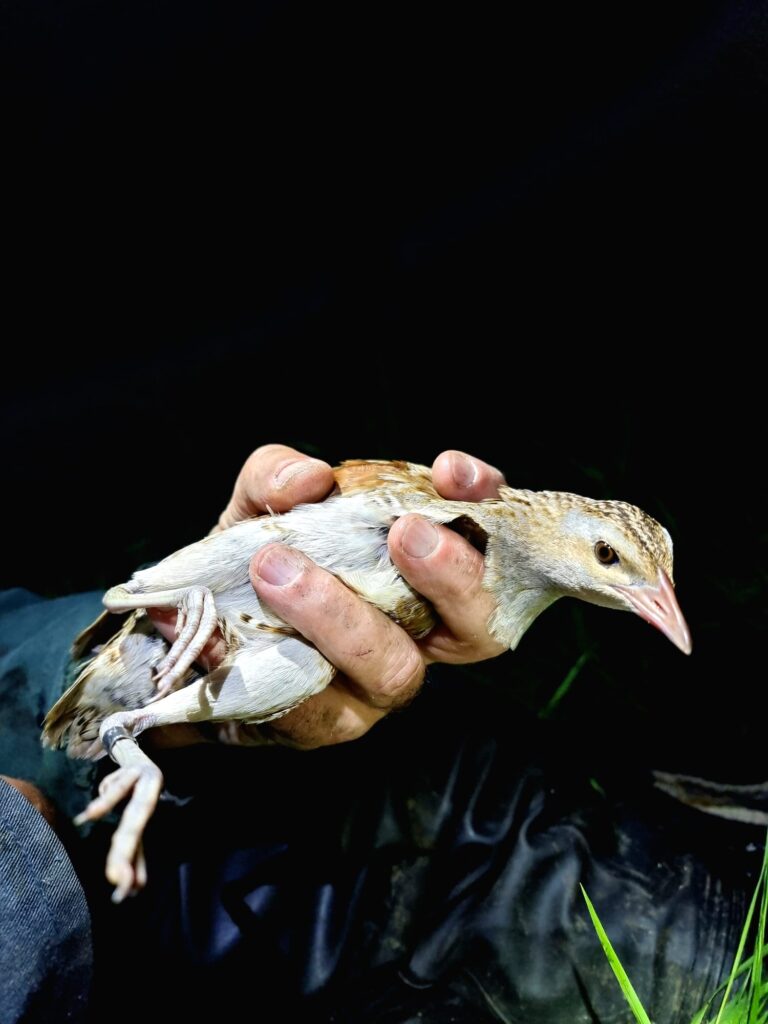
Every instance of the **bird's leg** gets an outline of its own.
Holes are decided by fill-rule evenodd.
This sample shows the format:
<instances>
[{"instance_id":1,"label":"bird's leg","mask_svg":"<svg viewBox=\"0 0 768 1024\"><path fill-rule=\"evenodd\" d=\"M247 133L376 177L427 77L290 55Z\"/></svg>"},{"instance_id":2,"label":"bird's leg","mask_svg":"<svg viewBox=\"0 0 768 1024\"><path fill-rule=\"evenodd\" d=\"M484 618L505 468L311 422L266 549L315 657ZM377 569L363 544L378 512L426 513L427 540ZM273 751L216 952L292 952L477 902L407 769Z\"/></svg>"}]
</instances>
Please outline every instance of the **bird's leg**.
<instances>
[{"instance_id":1,"label":"bird's leg","mask_svg":"<svg viewBox=\"0 0 768 1024\"><path fill-rule=\"evenodd\" d=\"M215 703L204 688L210 676L192 683L187 687L135 710L117 712L103 719L99 732L101 744L112 759L119 765L118 769L103 779L99 787L99 794L75 820L76 825L101 818L128 797L128 803L112 838L106 866L106 878L116 886L112 899L116 903L145 887L147 876L143 847L143 833L156 807L163 785L163 777L159 768L139 746L137 740L139 734L150 728L188 721L205 721L212 717Z\"/></svg>"},{"instance_id":2,"label":"bird's leg","mask_svg":"<svg viewBox=\"0 0 768 1024\"><path fill-rule=\"evenodd\" d=\"M111 757L120 767L101 781L98 795L75 820L76 825L101 818L128 796L129 801L112 838L106 866L106 878L116 887L112 896L113 902L119 903L128 895L142 889L146 883L147 876L142 839L145 828L155 809L164 782L161 771L140 747L122 721L137 718L140 712L121 712L108 717L102 725L101 740Z\"/></svg>"},{"instance_id":3,"label":"bird's leg","mask_svg":"<svg viewBox=\"0 0 768 1024\"><path fill-rule=\"evenodd\" d=\"M129 801L113 838L107 865L107 877L118 886L113 898L119 902L130 892L143 886L146 876L141 843L143 832L156 806L163 782L159 769L137 745L136 738L144 730L185 722L256 722L276 717L324 688L333 677L336 669L313 647L298 637L288 637L261 651L240 650L226 663L180 690L138 709L118 712L105 718L100 727L100 739L104 748L121 767L101 783L100 794L75 822L80 823L101 817L129 795Z\"/></svg>"},{"instance_id":4,"label":"bird's leg","mask_svg":"<svg viewBox=\"0 0 768 1024\"><path fill-rule=\"evenodd\" d=\"M212 592L205 586L193 586L171 590L139 593L133 590L130 584L112 588L104 597L104 604L109 611L118 612L139 608L176 609L178 613L176 628L177 636L169 651L155 669L155 681L158 685L157 701L179 687L185 674L201 653L217 626L217 613Z\"/></svg>"}]
</instances>

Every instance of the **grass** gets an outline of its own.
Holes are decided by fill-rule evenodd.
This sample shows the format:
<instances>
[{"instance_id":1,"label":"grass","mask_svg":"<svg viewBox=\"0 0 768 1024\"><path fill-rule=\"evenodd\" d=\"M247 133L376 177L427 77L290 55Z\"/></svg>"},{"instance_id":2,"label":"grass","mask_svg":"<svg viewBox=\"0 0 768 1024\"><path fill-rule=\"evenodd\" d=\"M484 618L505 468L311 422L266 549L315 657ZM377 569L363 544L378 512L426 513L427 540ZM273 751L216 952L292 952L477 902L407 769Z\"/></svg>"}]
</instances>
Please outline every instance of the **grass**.
<instances>
[{"instance_id":1,"label":"grass","mask_svg":"<svg viewBox=\"0 0 768 1024\"><path fill-rule=\"evenodd\" d=\"M583 668L592 656L592 650L586 650L577 659L544 707L538 713L539 718L544 719L550 718L570 690L572 685Z\"/></svg>"},{"instance_id":2,"label":"grass","mask_svg":"<svg viewBox=\"0 0 768 1024\"><path fill-rule=\"evenodd\" d=\"M768 1024L768 976L766 972L768 909L768 841L766 843L761 871L749 907L732 967L728 979L693 1017L691 1024ZM654 1024L635 991L615 951L583 886L580 886L588 911L606 956L632 1012L638 1024ZM751 956L744 960L744 953L748 939L753 930L753 922L759 904L757 925L754 931L754 947Z\"/></svg>"}]
</instances>

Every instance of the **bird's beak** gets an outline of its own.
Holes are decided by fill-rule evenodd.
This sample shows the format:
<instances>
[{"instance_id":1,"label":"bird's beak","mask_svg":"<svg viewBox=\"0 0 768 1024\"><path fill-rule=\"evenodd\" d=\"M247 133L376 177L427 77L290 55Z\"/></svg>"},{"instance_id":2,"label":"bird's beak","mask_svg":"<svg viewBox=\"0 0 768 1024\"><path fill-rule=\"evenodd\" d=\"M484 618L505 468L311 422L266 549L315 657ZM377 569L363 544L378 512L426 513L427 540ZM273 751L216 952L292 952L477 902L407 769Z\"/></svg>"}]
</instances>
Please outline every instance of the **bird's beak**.
<instances>
[{"instance_id":1,"label":"bird's beak","mask_svg":"<svg viewBox=\"0 0 768 1024\"><path fill-rule=\"evenodd\" d=\"M657 628L685 654L691 654L692 643L689 629L680 609L668 576L663 570L659 569L658 586L633 586L615 585L615 589L624 595L630 602L639 616Z\"/></svg>"}]
</instances>

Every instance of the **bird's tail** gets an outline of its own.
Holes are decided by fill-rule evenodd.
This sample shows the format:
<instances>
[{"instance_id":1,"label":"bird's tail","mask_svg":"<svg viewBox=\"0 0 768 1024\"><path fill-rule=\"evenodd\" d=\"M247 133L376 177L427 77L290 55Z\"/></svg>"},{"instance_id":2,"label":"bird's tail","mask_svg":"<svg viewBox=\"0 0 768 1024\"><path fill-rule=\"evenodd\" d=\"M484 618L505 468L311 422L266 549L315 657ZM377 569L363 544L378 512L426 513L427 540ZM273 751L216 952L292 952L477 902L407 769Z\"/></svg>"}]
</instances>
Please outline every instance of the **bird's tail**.
<instances>
[{"instance_id":1,"label":"bird's tail","mask_svg":"<svg viewBox=\"0 0 768 1024\"><path fill-rule=\"evenodd\" d=\"M157 693L152 673L169 648L163 639L151 634L152 624L145 615L133 614L123 627L84 668L76 680L51 709L45 719L41 740L44 746L66 750L69 757L96 760L106 754L98 737L102 720L114 712L142 707Z\"/></svg>"}]
</instances>

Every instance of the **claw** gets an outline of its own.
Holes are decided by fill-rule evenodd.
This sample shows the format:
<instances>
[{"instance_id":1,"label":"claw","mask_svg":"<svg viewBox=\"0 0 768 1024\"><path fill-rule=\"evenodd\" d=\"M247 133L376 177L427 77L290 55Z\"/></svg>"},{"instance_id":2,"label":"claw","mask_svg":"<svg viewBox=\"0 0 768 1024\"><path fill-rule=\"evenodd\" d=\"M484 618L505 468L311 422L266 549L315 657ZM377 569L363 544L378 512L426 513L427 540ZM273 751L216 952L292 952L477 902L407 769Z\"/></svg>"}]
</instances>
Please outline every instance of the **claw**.
<instances>
[{"instance_id":1,"label":"claw","mask_svg":"<svg viewBox=\"0 0 768 1024\"><path fill-rule=\"evenodd\" d=\"M164 683L153 700L158 700L179 687L186 673L212 636L217 626L217 614L212 594L206 587L192 588L186 592L179 606L179 615L177 619L177 638L166 655L155 668L154 679L156 685L161 679Z\"/></svg>"},{"instance_id":2,"label":"claw","mask_svg":"<svg viewBox=\"0 0 768 1024\"><path fill-rule=\"evenodd\" d=\"M147 707L161 700L174 690L173 681L169 683L167 681L157 688L157 692L145 702L144 707ZM158 682L157 677L155 677L155 682Z\"/></svg>"},{"instance_id":3,"label":"claw","mask_svg":"<svg viewBox=\"0 0 768 1024\"><path fill-rule=\"evenodd\" d=\"M188 670L201 653L216 629L218 620L213 594L206 586L193 586L164 591L143 592L139 595L132 592L131 584L111 589L104 598L105 604L109 610L114 611L137 608L174 609L178 612L175 629L176 638L167 654L155 668L154 681L166 680L165 694L179 687Z\"/></svg>"},{"instance_id":4,"label":"claw","mask_svg":"<svg viewBox=\"0 0 768 1024\"><path fill-rule=\"evenodd\" d=\"M112 897L113 902L120 903L130 894L137 892L145 886L147 873L142 841L144 831L156 807L163 784L163 776L159 769L136 744L121 741L115 744L119 759L132 761L104 778L99 787L99 794L74 821L76 825L101 818L127 797L128 801L112 839L106 866L106 877L115 887Z\"/></svg>"}]
</instances>

